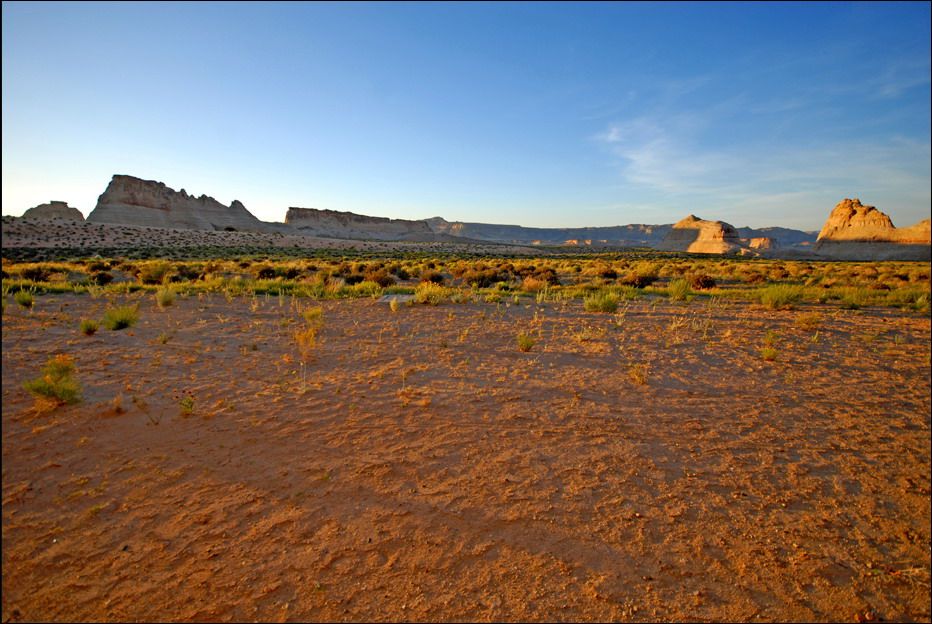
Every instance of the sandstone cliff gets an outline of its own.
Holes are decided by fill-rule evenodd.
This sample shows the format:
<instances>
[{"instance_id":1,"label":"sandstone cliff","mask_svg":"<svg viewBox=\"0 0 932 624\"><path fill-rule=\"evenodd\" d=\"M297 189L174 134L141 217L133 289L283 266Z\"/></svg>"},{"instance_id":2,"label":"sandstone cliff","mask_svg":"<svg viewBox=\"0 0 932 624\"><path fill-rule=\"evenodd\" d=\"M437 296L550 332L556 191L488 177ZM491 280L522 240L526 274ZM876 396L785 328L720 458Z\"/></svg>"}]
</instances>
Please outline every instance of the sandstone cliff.
<instances>
[{"instance_id":1,"label":"sandstone cliff","mask_svg":"<svg viewBox=\"0 0 932 624\"><path fill-rule=\"evenodd\" d=\"M932 256L932 238L929 218L909 227L896 228L889 216L872 206L865 206L857 199L846 198L835 206L819 234L814 252L820 256L846 260L929 260Z\"/></svg>"},{"instance_id":2,"label":"sandstone cliff","mask_svg":"<svg viewBox=\"0 0 932 624\"><path fill-rule=\"evenodd\" d=\"M52 201L49 203L40 205L26 210L22 216L23 218L36 219L62 219L74 221L85 221L84 216L78 209L68 206L67 202L59 201Z\"/></svg>"},{"instance_id":3,"label":"sandstone cliff","mask_svg":"<svg viewBox=\"0 0 932 624\"><path fill-rule=\"evenodd\" d=\"M709 221L701 219L693 215L689 215L674 225L656 249L666 251L682 251L694 253L723 254L734 254L741 253L745 248L735 228L729 224L721 221Z\"/></svg>"},{"instance_id":4,"label":"sandstone cliff","mask_svg":"<svg viewBox=\"0 0 932 624\"><path fill-rule=\"evenodd\" d=\"M183 229L206 230L267 231L273 228L257 219L236 199L227 207L211 197L204 195L197 197L188 195L183 189L177 192L160 182L143 180L127 175L114 175L106 190L99 198L95 208L88 217L87 222Z\"/></svg>"}]
</instances>

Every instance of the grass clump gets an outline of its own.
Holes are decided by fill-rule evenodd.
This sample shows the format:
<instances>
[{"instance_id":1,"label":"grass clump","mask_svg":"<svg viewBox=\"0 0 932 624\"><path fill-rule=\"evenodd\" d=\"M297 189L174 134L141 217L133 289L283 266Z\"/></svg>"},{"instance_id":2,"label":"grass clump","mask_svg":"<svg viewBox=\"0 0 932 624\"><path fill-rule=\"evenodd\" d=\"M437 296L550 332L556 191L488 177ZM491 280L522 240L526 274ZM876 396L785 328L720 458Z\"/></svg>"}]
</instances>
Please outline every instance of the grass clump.
<instances>
[{"instance_id":1,"label":"grass clump","mask_svg":"<svg viewBox=\"0 0 932 624\"><path fill-rule=\"evenodd\" d=\"M108 308L105 312L103 322L106 328L113 331L131 327L138 321L138 306L119 306Z\"/></svg>"},{"instance_id":2,"label":"grass clump","mask_svg":"<svg viewBox=\"0 0 932 624\"><path fill-rule=\"evenodd\" d=\"M667 292L670 299L674 301L682 301L687 302L691 301L694 296L689 283L686 279L674 279L667 288Z\"/></svg>"},{"instance_id":3,"label":"grass clump","mask_svg":"<svg viewBox=\"0 0 932 624\"><path fill-rule=\"evenodd\" d=\"M766 361L775 361L778 353L776 349L770 346L766 346L761 349L760 352L761 357Z\"/></svg>"},{"instance_id":4,"label":"grass clump","mask_svg":"<svg viewBox=\"0 0 932 624\"><path fill-rule=\"evenodd\" d=\"M165 308L173 305L176 296L174 290L166 287L158 289L155 294L155 298L158 306L161 308Z\"/></svg>"},{"instance_id":5,"label":"grass clump","mask_svg":"<svg viewBox=\"0 0 932 624\"><path fill-rule=\"evenodd\" d=\"M92 319L83 319L80 323L80 330L82 334L89 336L94 334L98 330L99 326L98 322Z\"/></svg>"},{"instance_id":6,"label":"grass clump","mask_svg":"<svg viewBox=\"0 0 932 624\"><path fill-rule=\"evenodd\" d=\"M584 309L589 312L616 313L618 306L618 295L608 292L597 292L584 298Z\"/></svg>"},{"instance_id":7,"label":"grass clump","mask_svg":"<svg viewBox=\"0 0 932 624\"><path fill-rule=\"evenodd\" d=\"M765 306L772 309L791 309L793 305L801 300L803 292L802 287L784 284L774 284L758 289L757 294L758 301Z\"/></svg>"},{"instance_id":8,"label":"grass clump","mask_svg":"<svg viewBox=\"0 0 932 624\"><path fill-rule=\"evenodd\" d=\"M34 303L34 298L31 292L24 290L18 290L14 295L14 301L21 306L28 309L33 307Z\"/></svg>"},{"instance_id":9,"label":"grass clump","mask_svg":"<svg viewBox=\"0 0 932 624\"><path fill-rule=\"evenodd\" d=\"M42 370L42 376L38 378L24 383L24 388L38 398L50 399L59 404L70 404L79 402L81 398L81 392L80 383L73 377L76 371L73 359L65 354L60 354L48 359Z\"/></svg>"},{"instance_id":10,"label":"grass clump","mask_svg":"<svg viewBox=\"0 0 932 624\"><path fill-rule=\"evenodd\" d=\"M628 367L628 375L632 382L638 385L646 385L649 377L649 365L644 363L633 364Z\"/></svg>"}]
</instances>

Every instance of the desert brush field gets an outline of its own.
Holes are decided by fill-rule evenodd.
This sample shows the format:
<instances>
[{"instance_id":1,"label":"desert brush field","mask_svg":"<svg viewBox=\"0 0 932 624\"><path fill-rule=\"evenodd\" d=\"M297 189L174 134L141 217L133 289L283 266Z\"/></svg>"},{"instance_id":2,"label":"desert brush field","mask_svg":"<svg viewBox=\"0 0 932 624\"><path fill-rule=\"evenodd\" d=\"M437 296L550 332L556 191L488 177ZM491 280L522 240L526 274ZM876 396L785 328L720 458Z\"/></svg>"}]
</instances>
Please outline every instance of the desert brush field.
<instances>
[{"instance_id":1,"label":"desert brush field","mask_svg":"<svg viewBox=\"0 0 932 624\"><path fill-rule=\"evenodd\" d=\"M331 251L313 257L267 253L204 258L5 258L3 263L2 404L2 621L142 620L209 621L930 621L930 265L922 263L853 263L711 258L655 253L519 256Z\"/></svg>"}]
</instances>

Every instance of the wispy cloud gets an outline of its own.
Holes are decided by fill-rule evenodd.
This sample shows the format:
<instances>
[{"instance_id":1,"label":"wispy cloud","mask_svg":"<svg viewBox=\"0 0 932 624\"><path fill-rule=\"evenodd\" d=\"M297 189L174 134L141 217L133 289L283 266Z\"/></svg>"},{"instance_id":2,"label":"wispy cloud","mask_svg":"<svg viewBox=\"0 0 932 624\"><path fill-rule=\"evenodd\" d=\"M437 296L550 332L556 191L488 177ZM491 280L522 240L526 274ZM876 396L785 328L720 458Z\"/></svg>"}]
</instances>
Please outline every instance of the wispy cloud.
<instances>
[{"instance_id":1,"label":"wispy cloud","mask_svg":"<svg viewBox=\"0 0 932 624\"><path fill-rule=\"evenodd\" d=\"M930 203L930 171L932 155L929 142L897 137L873 140L850 139L818 144L740 144L725 148L711 149L699 141L699 135L710 130L710 120L694 115L646 115L627 121L610 124L593 138L616 159L624 188L622 192L630 196L640 196L646 193L689 208L714 211L713 218L736 218L742 225L751 213L777 221L782 213L791 213L791 220L800 227L813 227L823 219L825 209L846 196L857 196L884 209L901 213L899 220L913 222L922 218Z\"/></svg>"}]
</instances>

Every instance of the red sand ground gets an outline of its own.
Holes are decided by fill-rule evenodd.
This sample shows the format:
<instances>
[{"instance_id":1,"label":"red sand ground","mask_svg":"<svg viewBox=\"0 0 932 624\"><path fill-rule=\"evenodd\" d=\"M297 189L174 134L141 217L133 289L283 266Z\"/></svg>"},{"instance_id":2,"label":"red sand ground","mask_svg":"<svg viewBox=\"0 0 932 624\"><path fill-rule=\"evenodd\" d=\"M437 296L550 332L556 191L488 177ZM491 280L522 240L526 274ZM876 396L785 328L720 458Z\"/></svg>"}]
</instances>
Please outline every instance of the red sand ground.
<instances>
[{"instance_id":1,"label":"red sand ground","mask_svg":"<svg viewBox=\"0 0 932 624\"><path fill-rule=\"evenodd\" d=\"M823 309L819 328L800 327L795 321L814 310L767 311L749 306L634 302L622 315L585 314L579 303L503 306L481 303L398 309L368 300L323 302L324 326L304 383L293 333L304 324L299 309L316 303L283 299L180 298L167 310L158 310L150 294L141 299L141 322L132 329L86 337L77 332L80 318L99 318L107 302L81 295L40 296L32 313L9 303L3 319L3 620L743 620L930 620L930 320L898 311ZM54 352L74 355L85 401L40 414L22 386ZM759 355L769 329L776 334L777 361L767 363ZM536 337L530 352L518 351L515 336L524 330ZM186 393L194 398L193 414L183 415L178 402Z\"/></svg>"}]
</instances>

